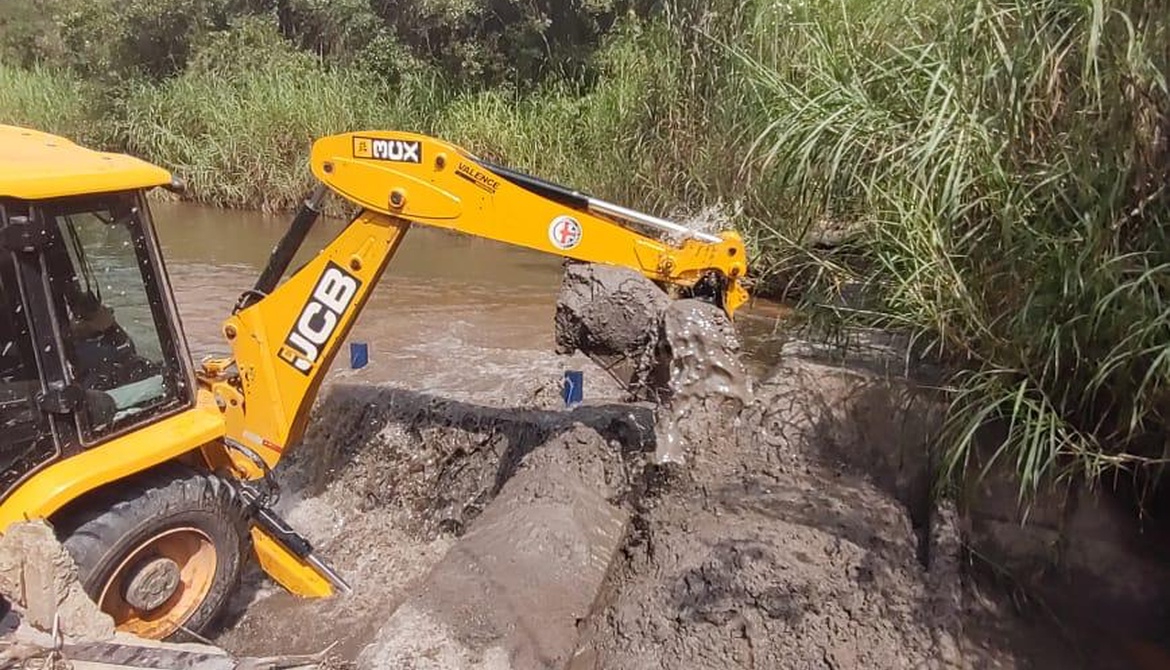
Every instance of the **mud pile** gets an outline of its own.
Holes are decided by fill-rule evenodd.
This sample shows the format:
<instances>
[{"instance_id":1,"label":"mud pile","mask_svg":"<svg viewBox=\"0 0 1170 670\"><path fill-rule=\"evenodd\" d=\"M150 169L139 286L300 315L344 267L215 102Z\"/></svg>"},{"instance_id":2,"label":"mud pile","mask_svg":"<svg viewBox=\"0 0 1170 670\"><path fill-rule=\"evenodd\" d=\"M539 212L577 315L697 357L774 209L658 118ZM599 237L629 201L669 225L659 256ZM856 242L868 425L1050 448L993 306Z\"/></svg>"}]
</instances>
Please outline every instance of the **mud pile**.
<instances>
[{"instance_id":1,"label":"mud pile","mask_svg":"<svg viewBox=\"0 0 1170 670\"><path fill-rule=\"evenodd\" d=\"M343 490L361 512L392 510L405 531L427 537L445 533L461 535L533 451L547 446L552 439L583 425L600 435L615 453L643 448L653 440L653 419L648 405L596 402L565 412L559 396L525 391L497 406L455 400L404 389L345 385L334 387L317 412L318 417L303 447L282 462L280 476L286 487L312 499L329 490Z\"/></svg>"},{"instance_id":2,"label":"mud pile","mask_svg":"<svg viewBox=\"0 0 1170 670\"><path fill-rule=\"evenodd\" d=\"M588 617L615 555L623 543L629 515L613 502L627 486L619 457L595 430L578 425L547 441L538 451L529 454L477 521L378 632L377 641L361 653L360 668L565 668L577 645L577 623Z\"/></svg>"},{"instance_id":3,"label":"mud pile","mask_svg":"<svg viewBox=\"0 0 1170 670\"><path fill-rule=\"evenodd\" d=\"M794 360L757 386L757 400L732 424L722 423L725 437L715 448L696 451L690 465L639 502L635 533L611 579L608 602L589 623L583 636L587 668L771 668L960 667L960 609L957 532L949 521L926 532L934 553L929 569L919 560L920 537L905 506L870 478L824 458L823 447L851 449L862 442L825 444L826 437L884 439L907 417L904 407L868 407L870 430L851 437L836 424L858 408L845 383L808 385L809 376L840 376Z\"/></svg>"},{"instance_id":4,"label":"mud pile","mask_svg":"<svg viewBox=\"0 0 1170 670\"><path fill-rule=\"evenodd\" d=\"M863 377L793 358L760 384L757 398L739 360L736 333L722 311L699 301L681 300L663 307L647 341L633 338L626 319L606 320L605 309L658 290L638 276L582 271L586 279L571 278L564 284L558 322L579 326L557 341L597 350L597 342L615 342L628 358L647 361L646 346L652 347L651 377L658 399L656 447L644 496L632 502L635 529L608 583L606 601L584 628L576 668L831 668L956 666L959 662L958 542L955 529L947 525L943 540L916 526L906 505L925 493L918 474L907 477L899 465L903 458L916 458L925 474L925 444L890 445L890 435L923 440L931 429L908 430L920 418L907 414L907 405L865 403ZM874 456L887 460L866 464L852 475L839 468L838 454L862 462ZM919 559L933 541L934 560L928 570ZM886 384L883 397L893 401L898 394ZM591 303L577 295L587 285ZM655 304L642 296L633 303ZM868 444L883 441L881 452Z\"/></svg>"},{"instance_id":5,"label":"mud pile","mask_svg":"<svg viewBox=\"0 0 1170 670\"><path fill-rule=\"evenodd\" d=\"M313 653L335 642L334 659L352 664L370 643L379 643L366 657L400 653L379 641L412 639L415 645L431 644L426 635L450 631L472 640L466 643L451 637L452 658L467 657L482 646L476 640L496 641L471 626L475 619L451 619L451 608L411 600L433 575L451 570L443 565L467 553L461 539L473 535L485 510L519 474L550 458L584 480L603 501L620 499L628 489L623 451L643 450L653 443L653 415L645 406L598 402L564 412L560 397L533 387L500 400L504 408L465 402L400 388L336 384L321 401L304 444L277 467L276 474L286 492L278 508L350 582L355 592L348 597L317 601L300 600L269 585L258 572L250 576L225 633L216 640L234 653ZM435 625L404 631L379 630L390 622L402 622L413 610ZM518 504L501 527L518 527L535 516L518 512L529 505ZM556 557L544 556L546 565L559 565ZM372 660L366 667L388 667Z\"/></svg>"}]
</instances>

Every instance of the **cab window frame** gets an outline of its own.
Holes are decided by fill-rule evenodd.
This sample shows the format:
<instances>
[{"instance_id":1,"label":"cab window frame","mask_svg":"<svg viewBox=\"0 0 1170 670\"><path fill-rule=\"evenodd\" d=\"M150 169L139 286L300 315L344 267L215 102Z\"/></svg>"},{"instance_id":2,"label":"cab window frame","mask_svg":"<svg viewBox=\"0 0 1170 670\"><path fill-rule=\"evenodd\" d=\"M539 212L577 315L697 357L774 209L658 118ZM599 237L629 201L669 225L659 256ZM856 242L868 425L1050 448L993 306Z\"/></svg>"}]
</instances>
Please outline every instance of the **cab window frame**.
<instances>
[{"instance_id":1,"label":"cab window frame","mask_svg":"<svg viewBox=\"0 0 1170 670\"><path fill-rule=\"evenodd\" d=\"M128 210L129 221L126 226L133 249L136 269L144 290L163 361L162 373L166 397L159 404L99 426L91 425L87 406L80 408L74 414L79 442L83 448L89 448L121 437L142 427L190 409L197 404L194 372L150 213L145 197L141 192L118 191L113 192L61 198L36 203L31 213L47 226L57 226L59 217L98 211L112 213L120 209ZM65 297L54 286L51 309L59 321L61 341L68 340ZM69 362L66 371L66 383L80 385L73 368L76 356L70 344L65 343L62 354ZM60 240L68 248L60 250L72 259L73 253L67 240ZM51 282L61 280L52 275Z\"/></svg>"},{"instance_id":2,"label":"cab window frame","mask_svg":"<svg viewBox=\"0 0 1170 670\"><path fill-rule=\"evenodd\" d=\"M5 430L10 432L5 436L6 450L18 444L25 444L24 452L10 463L5 460L0 478L0 493L12 489L33 474L61 457L62 448L47 419L37 403L37 395L44 391L45 383L41 365L36 354L37 349L31 320L24 306L23 292L11 251L0 251L0 309L5 315L12 314L12 319L3 327L12 338L6 345L17 348L15 358L19 360L19 378L5 379L3 383L26 385L25 391L12 391L12 397L0 397L0 415L22 425L16 426L5 423ZM31 435L25 435L23 431L31 431Z\"/></svg>"},{"instance_id":3,"label":"cab window frame","mask_svg":"<svg viewBox=\"0 0 1170 670\"><path fill-rule=\"evenodd\" d=\"M6 466L0 485L0 500L4 499L27 480L77 449L76 426L72 415L59 415L44 411L41 405L41 395L52 385L64 383L64 367L59 336L54 324L43 257L38 251L30 254L7 248L0 248L0 273L3 277L7 302L18 306L29 349L21 355L23 368L31 366L32 379L28 380L33 394L27 398L38 432L33 448L40 452L31 467L17 468L15 463ZM8 228L16 218L31 218L32 203L0 196L0 230ZM7 477L10 471L15 477Z\"/></svg>"}]
</instances>

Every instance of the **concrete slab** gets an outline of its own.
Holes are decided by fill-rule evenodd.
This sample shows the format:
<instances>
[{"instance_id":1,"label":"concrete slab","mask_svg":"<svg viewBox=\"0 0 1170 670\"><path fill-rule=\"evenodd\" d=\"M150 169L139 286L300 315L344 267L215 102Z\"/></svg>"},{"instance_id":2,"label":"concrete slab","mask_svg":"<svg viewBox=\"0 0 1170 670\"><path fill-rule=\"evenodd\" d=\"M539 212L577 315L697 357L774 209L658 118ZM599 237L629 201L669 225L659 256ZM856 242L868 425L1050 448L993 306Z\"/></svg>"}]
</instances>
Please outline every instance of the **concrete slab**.
<instances>
[{"instance_id":1,"label":"concrete slab","mask_svg":"<svg viewBox=\"0 0 1170 670\"><path fill-rule=\"evenodd\" d=\"M112 618L100 611L81 586L74 561L57 539L51 527L42 520L11 524L0 538L0 592L24 611L27 621L41 630L51 630L56 622L57 628L66 638L91 641L108 639L115 633Z\"/></svg>"}]
</instances>

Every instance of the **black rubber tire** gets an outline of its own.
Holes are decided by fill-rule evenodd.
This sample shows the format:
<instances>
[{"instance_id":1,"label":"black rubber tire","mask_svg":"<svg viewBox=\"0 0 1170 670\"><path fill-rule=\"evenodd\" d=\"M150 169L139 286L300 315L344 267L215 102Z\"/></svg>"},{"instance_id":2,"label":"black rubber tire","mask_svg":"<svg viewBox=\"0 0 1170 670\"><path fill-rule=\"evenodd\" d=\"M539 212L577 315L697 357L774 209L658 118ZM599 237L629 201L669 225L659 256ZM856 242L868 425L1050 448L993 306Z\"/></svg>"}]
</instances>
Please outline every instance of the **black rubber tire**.
<instances>
[{"instance_id":1,"label":"black rubber tire","mask_svg":"<svg viewBox=\"0 0 1170 670\"><path fill-rule=\"evenodd\" d=\"M234 488L218 477L178 466L167 466L114 486L112 490L84 500L55 522L56 533L77 564L83 589L97 602L101 589L128 554L153 535L170 528L194 527L206 534L215 548L217 561L212 584L205 599L182 625L194 633L203 634L218 618L237 586L250 545L246 514ZM192 638L181 630L165 637L169 640L188 640Z\"/></svg>"}]
</instances>

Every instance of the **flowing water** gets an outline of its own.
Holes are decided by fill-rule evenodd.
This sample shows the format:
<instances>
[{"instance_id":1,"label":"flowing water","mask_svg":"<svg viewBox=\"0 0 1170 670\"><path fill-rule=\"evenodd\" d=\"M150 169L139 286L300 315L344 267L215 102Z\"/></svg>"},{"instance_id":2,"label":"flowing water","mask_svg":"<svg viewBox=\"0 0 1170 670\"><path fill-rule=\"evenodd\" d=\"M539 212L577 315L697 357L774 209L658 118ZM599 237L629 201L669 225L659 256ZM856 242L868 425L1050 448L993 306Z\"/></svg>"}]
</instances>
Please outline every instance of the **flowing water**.
<instances>
[{"instance_id":1,"label":"flowing water","mask_svg":"<svg viewBox=\"0 0 1170 670\"><path fill-rule=\"evenodd\" d=\"M366 369L349 370L347 347L338 355L328 380L394 385L488 402L536 376L555 386L565 366L586 364L556 357L553 328L555 303L561 279L561 261L557 257L417 225L411 229L351 333L348 341L368 343L370 361ZM219 329L239 294L254 283L275 243L287 228L292 217L216 209L163 201L152 208L192 355L198 358L228 350ZM748 358L762 366L774 346L771 331L781 312L769 304L737 317ZM343 229L345 221L324 219L313 229L292 269L311 257ZM586 375L586 396L593 386ZM533 366L534 354L542 364Z\"/></svg>"}]
</instances>

